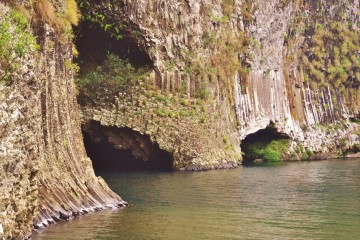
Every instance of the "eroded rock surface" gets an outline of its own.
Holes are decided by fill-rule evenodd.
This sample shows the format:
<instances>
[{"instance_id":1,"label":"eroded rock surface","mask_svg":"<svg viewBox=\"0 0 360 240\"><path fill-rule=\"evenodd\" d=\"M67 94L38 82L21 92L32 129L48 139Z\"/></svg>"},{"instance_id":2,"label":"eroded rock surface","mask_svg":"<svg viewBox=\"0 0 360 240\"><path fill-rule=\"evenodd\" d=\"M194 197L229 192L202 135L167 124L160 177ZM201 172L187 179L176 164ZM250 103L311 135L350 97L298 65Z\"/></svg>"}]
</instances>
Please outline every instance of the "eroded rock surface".
<instances>
[{"instance_id":1,"label":"eroded rock surface","mask_svg":"<svg viewBox=\"0 0 360 240\"><path fill-rule=\"evenodd\" d=\"M69 36L59 36L54 22L35 22L26 30L36 35L40 50L31 55L26 55L19 59L20 68L14 71L11 84L0 83L0 179L0 234L6 238L25 238L30 236L32 228L39 229L57 221L109 207L121 207L127 203L109 189L102 179L95 176L91 161L85 154L79 119L85 124L95 121L106 127L131 129L173 156L173 168L184 170L199 170L237 167L241 162L240 142L248 135L273 124L280 133L286 134L292 141L287 157L301 158L295 151L297 146L308 147L322 158L337 155L339 151L360 142L359 125L349 121L349 117L359 119L360 94L356 73L349 74L350 83L328 85L307 79L299 57L293 54L314 48L313 32L306 29L324 12L311 1L283 1L279 0L259 1L240 0L232 1L189 0L185 1L106 0L102 1L90 1L90 14L103 14L105 26L122 26L121 31L148 55L153 65L149 76L144 82L138 82L130 91L122 93L113 101L103 98L83 105L81 118L76 101L72 62L73 54ZM328 1L322 0L320 6L326 6L328 19L340 22L346 19L354 23L358 22L359 0ZM147 147L137 148L113 131L106 136L112 144L133 150L134 155L144 158L148 155ZM26 7L29 1L7 1L9 6L0 5L0 20L4 17L16 3ZM64 14L65 1L50 1L57 10ZM353 23L351 31L358 34L358 26ZM321 76L327 71L320 68L317 72ZM296 21L303 18L308 26ZM323 28L321 21L316 27Z\"/></svg>"},{"instance_id":2,"label":"eroded rock surface","mask_svg":"<svg viewBox=\"0 0 360 240\"><path fill-rule=\"evenodd\" d=\"M293 56L294 52L302 53L310 49L309 39L315 38L313 31L301 30L317 25L311 21L317 18L320 23L323 15L327 16L329 22L340 22L345 18L355 24L358 19L354 6L359 6L359 2L346 0L335 3L328 1L322 1L323 10L309 2L271 0L267 1L174 1L166 3L162 1L124 1L118 0L92 4L91 11L105 14L105 22L125 22L123 33L137 43L140 48L147 52L154 64L153 73L143 85L135 89L135 97L123 95L112 104L104 105L100 99L96 105L83 107L84 122L95 120L106 126L129 127L149 135L153 141L159 143L160 147L174 155L174 167L178 169L208 169L238 165L241 154L238 143L248 135L263 129L273 123L278 130L291 137L292 143L286 158L300 159L294 148L299 146L309 148L323 158L338 156L340 149L359 143L359 125L349 121L349 117L359 116L359 87L355 83L342 92L330 83L327 87L312 87L317 80L305 79L304 67L300 60ZM179 110L189 110L180 104L183 98L192 104L196 114L189 117L178 116ZM205 88L210 93L210 100L199 101L199 94ZM203 105L207 110L203 114L197 105ZM165 96L169 102L158 101L159 97ZM353 31L358 34L358 27L353 23ZM200 117L206 118L205 123L200 124ZM304 18L299 26L298 20ZM344 15L339 17L339 11Z\"/></svg>"},{"instance_id":3,"label":"eroded rock surface","mask_svg":"<svg viewBox=\"0 0 360 240\"><path fill-rule=\"evenodd\" d=\"M126 204L119 196L110 190L102 178L95 176L91 161L87 156L84 149L80 125L79 113L74 92L73 72L64 66L66 61L72 60L71 45L68 41L62 42L55 38L54 30L45 24L35 30L27 29L37 35L41 49L34 55L24 57L20 59L21 67L14 72L11 79L11 83L0 83L0 180L0 222L2 230L0 234L1 239L20 239L27 238L31 235L32 229L40 229L58 221L66 220L75 216L107 208L119 208ZM9 8L0 3L0 20L9 14Z\"/></svg>"}]
</instances>

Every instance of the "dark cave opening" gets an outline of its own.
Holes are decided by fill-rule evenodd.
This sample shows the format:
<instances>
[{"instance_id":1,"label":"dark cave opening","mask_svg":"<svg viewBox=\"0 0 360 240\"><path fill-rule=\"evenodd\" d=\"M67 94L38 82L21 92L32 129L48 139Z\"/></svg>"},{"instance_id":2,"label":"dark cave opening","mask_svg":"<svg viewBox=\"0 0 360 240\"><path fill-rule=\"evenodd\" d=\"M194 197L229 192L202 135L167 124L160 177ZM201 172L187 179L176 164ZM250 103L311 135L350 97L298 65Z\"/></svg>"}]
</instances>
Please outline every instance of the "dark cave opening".
<instances>
[{"instance_id":1,"label":"dark cave opening","mask_svg":"<svg viewBox=\"0 0 360 240\"><path fill-rule=\"evenodd\" d=\"M160 149L157 143L152 143L149 136L143 135L129 128L104 127L95 122L83 126L83 132L85 148L88 155L92 161L95 172L102 171L144 170L157 171L172 171L173 159L170 153Z\"/></svg>"},{"instance_id":2,"label":"dark cave opening","mask_svg":"<svg viewBox=\"0 0 360 240\"><path fill-rule=\"evenodd\" d=\"M134 38L125 33L119 33L123 36L120 40L113 37L99 26L88 21L83 21L74 31L76 34L75 44L80 56L75 61L80 67L80 74L87 71L95 68L103 63L106 58L108 53L112 53L118 55L121 59L128 60L130 64L136 68L140 68L153 69L153 62L147 53L139 46Z\"/></svg>"},{"instance_id":3,"label":"dark cave opening","mask_svg":"<svg viewBox=\"0 0 360 240\"><path fill-rule=\"evenodd\" d=\"M271 124L266 128L258 131L252 134L249 134L246 138L242 140L241 144L241 148L243 153L243 163L244 165L253 163L255 161L279 161L282 153L288 149L289 141L289 136L283 133L278 132L278 130Z\"/></svg>"}]
</instances>

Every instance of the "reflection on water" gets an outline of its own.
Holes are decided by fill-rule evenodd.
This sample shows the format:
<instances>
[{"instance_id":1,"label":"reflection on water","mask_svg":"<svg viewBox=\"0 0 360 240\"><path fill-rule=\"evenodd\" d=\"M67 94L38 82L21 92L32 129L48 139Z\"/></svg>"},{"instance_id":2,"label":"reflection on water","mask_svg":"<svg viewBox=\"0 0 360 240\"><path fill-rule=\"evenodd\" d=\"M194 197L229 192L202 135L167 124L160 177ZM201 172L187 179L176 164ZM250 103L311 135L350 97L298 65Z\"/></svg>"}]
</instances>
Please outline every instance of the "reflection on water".
<instances>
[{"instance_id":1,"label":"reflection on water","mask_svg":"<svg viewBox=\"0 0 360 240\"><path fill-rule=\"evenodd\" d=\"M360 239L360 159L356 160L339 160L315 162L282 163L274 165L259 164L232 170L201 172L125 172L115 173L105 172L101 173L114 191L118 193L132 205L122 211L105 211L73 220L69 223L57 224L34 236L34 240L103 239Z\"/></svg>"}]
</instances>

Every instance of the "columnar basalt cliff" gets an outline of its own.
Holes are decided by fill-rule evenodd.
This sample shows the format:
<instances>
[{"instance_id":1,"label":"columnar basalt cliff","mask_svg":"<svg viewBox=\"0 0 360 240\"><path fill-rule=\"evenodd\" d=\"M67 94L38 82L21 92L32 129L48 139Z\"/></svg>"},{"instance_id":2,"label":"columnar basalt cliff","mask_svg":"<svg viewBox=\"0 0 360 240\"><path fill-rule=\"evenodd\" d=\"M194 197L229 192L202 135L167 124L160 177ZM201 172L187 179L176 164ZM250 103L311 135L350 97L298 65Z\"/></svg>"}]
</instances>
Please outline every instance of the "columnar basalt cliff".
<instances>
[{"instance_id":1,"label":"columnar basalt cliff","mask_svg":"<svg viewBox=\"0 0 360 240\"><path fill-rule=\"evenodd\" d=\"M0 233L4 239L30 237L32 227L38 229L55 222L108 207L123 207L126 203L108 188L105 182L94 174L91 160L86 156L81 129L93 142L104 141L118 149L129 150L134 157L146 161L155 153L165 153L171 158L173 170L201 170L236 167L241 163L242 155L240 144L248 136L263 130L288 144L280 157L286 159L328 158L359 151L359 126L360 100L358 0L325 1L273 0L263 1L241 0L198 1L90 0L78 0L84 20L76 30L79 40L72 40L71 24L75 25L78 19L75 2L71 0L3 1L0 5L0 152L1 177L0 194ZM78 61L81 68L77 82L79 109L76 101L74 75L77 66L72 62L75 51L72 41L77 44L80 54ZM112 83L120 75L126 76L118 83Z\"/></svg>"},{"instance_id":2,"label":"columnar basalt cliff","mask_svg":"<svg viewBox=\"0 0 360 240\"><path fill-rule=\"evenodd\" d=\"M66 62L72 59L71 43L67 39L59 40L54 28L40 20L30 28L28 21L20 12L26 8L30 11L30 7L24 3L15 8L11 8L0 3L1 41L6 37L3 31L5 27L11 37L0 49L4 52L4 46L10 49L13 59L13 70L5 80L5 68L3 64L0 73L2 77L0 85L0 163L1 167L0 208L1 239L18 239L27 238L31 235L32 229L41 229L53 223L87 213L107 208L116 208L126 205L124 201L109 189L103 179L96 177L93 170L91 161L86 155L83 145L83 140L80 127L80 120L74 92L73 71L67 67ZM34 44L34 48L21 55L17 55L20 50L16 49L17 45L23 48L30 47L20 44L32 35L37 36L37 43L30 41L26 44ZM11 39L19 42L13 43ZM6 61L2 58L2 64ZM25 31L29 34L24 36ZM36 15L34 12L33 21Z\"/></svg>"},{"instance_id":3,"label":"columnar basalt cliff","mask_svg":"<svg viewBox=\"0 0 360 240\"><path fill-rule=\"evenodd\" d=\"M153 63L152 73L148 79L135 87L136 97L123 96L111 104L103 105L100 99L96 105L83 104L83 121L96 120L107 126L130 127L148 135L163 148L174 155L174 169L204 169L235 166L240 160L239 142L247 136L271 125L291 139L289 150L282 157L289 159L303 159L311 157L305 154L304 148L316 154L311 158L323 158L336 157L343 151L359 142L358 124L350 122L348 118L359 119L359 68L358 57L359 45L358 16L355 9L359 6L359 1L342 1L335 3L328 1L313 2L309 1L174 1L167 3L160 1L122 1L91 2L83 9L88 19L94 19L96 15L103 16L100 25L105 26L114 23L121 27L121 34L132 40L149 56ZM184 98L195 111L193 116L183 117L179 110L184 111ZM325 36L324 30L332 31L331 36ZM113 33L112 27L107 27L106 32ZM339 58L339 48L343 56Z\"/></svg>"}]
</instances>

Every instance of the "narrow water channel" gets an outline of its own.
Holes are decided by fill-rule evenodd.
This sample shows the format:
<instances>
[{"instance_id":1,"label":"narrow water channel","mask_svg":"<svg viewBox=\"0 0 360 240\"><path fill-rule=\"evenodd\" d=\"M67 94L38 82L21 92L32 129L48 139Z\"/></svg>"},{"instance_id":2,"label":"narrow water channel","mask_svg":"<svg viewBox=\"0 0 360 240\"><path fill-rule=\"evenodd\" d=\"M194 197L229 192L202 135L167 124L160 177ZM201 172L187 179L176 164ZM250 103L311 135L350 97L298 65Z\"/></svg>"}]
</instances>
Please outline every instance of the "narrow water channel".
<instances>
[{"instance_id":1,"label":"narrow water channel","mask_svg":"<svg viewBox=\"0 0 360 240\"><path fill-rule=\"evenodd\" d=\"M360 158L350 160L335 160L312 162L283 163L275 165L254 165L231 170L200 172L151 172L147 171L115 172L99 172L98 174L104 177L112 189L131 204L128 208L118 211L106 211L82 217L66 223L61 223L50 227L42 233L34 235L33 240L43 240L128 239L243 239L360 239Z\"/></svg>"}]
</instances>

